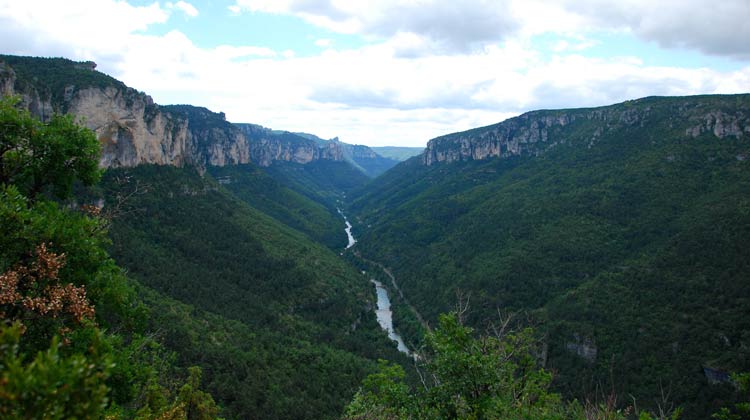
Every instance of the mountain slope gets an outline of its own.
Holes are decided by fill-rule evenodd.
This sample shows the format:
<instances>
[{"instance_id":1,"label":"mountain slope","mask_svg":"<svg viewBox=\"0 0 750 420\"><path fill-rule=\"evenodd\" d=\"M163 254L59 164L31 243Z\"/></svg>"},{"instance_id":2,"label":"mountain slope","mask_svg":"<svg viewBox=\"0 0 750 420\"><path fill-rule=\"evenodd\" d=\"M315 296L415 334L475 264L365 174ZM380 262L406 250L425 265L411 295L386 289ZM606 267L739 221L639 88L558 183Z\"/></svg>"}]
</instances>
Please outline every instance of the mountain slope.
<instances>
[{"instance_id":1,"label":"mountain slope","mask_svg":"<svg viewBox=\"0 0 750 420\"><path fill-rule=\"evenodd\" d=\"M247 203L252 207L297 230L306 234L314 241L335 249L344 248L347 243L346 235L341 228L342 219L335 208L329 208L320 203L323 199L314 191L304 190L304 195L286 186L269 175L261 168L249 164L218 167L209 167L208 171L223 187L232 192L234 196ZM312 186L317 192L317 186Z\"/></svg>"},{"instance_id":2,"label":"mountain slope","mask_svg":"<svg viewBox=\"0 0 750 420\"><path fill-rule=\"evenodd\" d=\"M184 365L197 364L204 369L208 389L232 418L335 418L354 393L359 382L371 369L376 358L400 359L396 349L379 329L371 309L373 292L369 283L332 251L255 209L232 194L209 176L201 177L194 169L163 166L140 166L135 168L106 171L101 187L105 209L113 209L116 215L110 228L112 256L136 281L159 294L146 294L155 314L155 326Z\"/></svg>"},{"instance_id":3,"label":"mountain slope","mask_svg":"<svg viewBox=\"0 0 750 420\"><path fill-rule=\"evenodd\" d=\"M685 405L688 419L706 417L710 405L731 393L727 386L710 386L703 370L744 371L750 368L747 350L750 325L744 315L750 306L748 267L750 243L750 165L750 95L673 98L648 98L603 108L533 112L499 124L432 140L423 156L401 164L360 192L351 209L366 232L357 245L362 253L391 267L411 303L430 319L454 306L457 291L470 296L472 310L468 320L479 326L495 316L497 310L530 312L549 339L548 364L558 371L557 385L575 396L613 380L616 391L645 400L660 393L660 387L667 383L678 403Z\"/></svg>"},{"instance_id":4,"label":"mountain slope","mask_svg":"<svg viewBox=\"0 0 750 420\"><path fill-rule=\"evenodd\" d=\"M288 162L279 162L265 169L266 173L285 186L305 196L326 206L333 212L346 199L347 195L364 186L369 180L367 176L346 162L319 161L311 164L301 165Z\"/></svg>"}]
</instances>

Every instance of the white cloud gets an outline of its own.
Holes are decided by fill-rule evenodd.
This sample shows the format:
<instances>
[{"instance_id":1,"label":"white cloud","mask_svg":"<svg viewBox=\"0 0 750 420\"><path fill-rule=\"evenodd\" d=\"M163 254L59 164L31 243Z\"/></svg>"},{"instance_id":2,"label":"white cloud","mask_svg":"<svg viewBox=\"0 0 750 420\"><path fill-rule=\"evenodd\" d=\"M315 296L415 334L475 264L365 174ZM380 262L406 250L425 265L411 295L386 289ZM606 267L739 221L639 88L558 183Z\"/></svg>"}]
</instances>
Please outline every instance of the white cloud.
<instances>
[{"instance_id":1,"label":"white cloud","mask_svg":"<svg viewBox=\"0 0 750 420\"><path fill-rule=\"evenodd\" d=\"M142 31L152 24L165 22L170 14L156 3L146 6L134 7L123 1L103 0L54 1L32 0L17 1L11 0L0 0L0 49L9 53L55 56L65 55L69 57L82 59L96 55L117 56L118 52L127 47L127 35L138 31Z\"/></svg>"},{"instance_id":2,"label":"white cloud","mask_svg":"<svg viewBox=\"0 0 750 420\"><path fill-rule=\"evenodd\" d=\"M199 14L198 10L191 4L184 1L179 1L175 3L167 2L165 6L169 9L176 9L181 11L190 17L197 17Z\"/></svg>"},{"instance_id":3,"label":"white cloud","mask_svg":"<svg viewBox=\"0 0 750 420\"><path fill-rule=\"evenodd\" d=\"M243 2L243 10L272 11L276 13L302 13L309 22L318 17L337 25L350 26L369 36L382 36L362 48L343 50L326 48L316 56L298 56L292 50L278 51L258 46L197 47L187 34L173 30L160 37L144 34L150 25L167 22L171 12L157 3L139 7L115 0L85 0L64 2L31 0L20 2L0 0L0 49L3 53L68 57L80 60L96 60L98 68L153 96L158 103L188 103L226 112L229 121L258 123L272 128L311 132L326 138L337 136L351 143L424 145L431 137L493 123L531 109L603 105L649 95L684 95L704 93L737 93L750 89L750 65L733 71L672 66L653 66L638 57L594 58L584 55L594 39L585 34L608 20L579 10L562 0L545 9L540 0L507 3L519 27L501 26L493 33L480 21L475 32L460 35L461 19L476 15L461 9L463 2L455 2L412 21L403 17L386 23L390 5L406 15L432 4L427 0L415 0L407 4L390 1L374 6L364 2L306 1ZM517 18L530 13L563 35L556 54L550 57L532 49L528 38L545 28ZM460 22L454 27L434 29L435 24L450 22L450 14ZM497 35L497 41L485 44L480 40ZM625 32L631 23L612 26ZM487 21L494 22L499 18L489 11Z\"/></svg>"},{"instance_id":4,"label":"white cloud","mask_svg":"<svg viewBox=\"0 0 750 420\"><path fill-rule=\"evenodd\" d=\"M629 0L625 1L593 0L513 0L514 14L522 21L521 25L525 33L536 34L553 32L558 33L582 33L596 31L617 31L631 33L643 40L655 42L665 48L684 48L699 51L706 54L730 57L741 60L750 60L750 6L750 0L724 0L720 1L700 0Z\"/></svg>"},{"instance_id":5,"label":"white cloud","mask_svg":"<svg viewBox=\"0 0 750 420\"><path fill-rule=\"evenodd\" d=\"M697 50L707 54L727 56L745 60L750 58L750 0L723 0L718 2L710 0L623 0L615 2L608 0L479 0L454 1L434 0L235 0L232 10L296 15L315 25L339 32L389 38L398 34L412 34L422 39L431 52L471 51L484 45L496 43L518 36L529 36L547 33L566 34L580 34L589 31L630 31L646 41L653 41L666 48L685 48Z\"/></svg>"},{"instance_id":6,"label":"white cloud","mask_svg":"<svg viewBox=\"0 0 750 420\"><path fill-rule=\"evenodd\" d=\"M515 32L517 24L510 12L510 0L464 0L459 2L438 0L382 0L378 1L356 0L236 0L233 10L295 15L312 24L341 33L356 33L370 37L389 38L398 34L411 34L424 40L432 51L453 52L474 49L484 43L501 40Z\"/></svg>"},{"instance_id":7,"label":"white cloud","mask_svg":"<svg viewBox=\"0 0 750 420\"><path fill-rule=\"evenodd\" d=\"M314 44L315 45L319 47L326 48L332 46L333 43L332 40L328 39L319 39L315 41Z\"/></svg>"},{"instance_id":8,"label":"white cloud","mask_svg":"<svg viewBox=\"0 0 750 420\"><path fill-rule=\"evenodd\" d=\"M557 53L580 52L590 48L602 44L598 41L594 40L583 39L582 37L576 40L564 39L559 39L551 45L551 50Z\"/></svg>"}]
</instances>

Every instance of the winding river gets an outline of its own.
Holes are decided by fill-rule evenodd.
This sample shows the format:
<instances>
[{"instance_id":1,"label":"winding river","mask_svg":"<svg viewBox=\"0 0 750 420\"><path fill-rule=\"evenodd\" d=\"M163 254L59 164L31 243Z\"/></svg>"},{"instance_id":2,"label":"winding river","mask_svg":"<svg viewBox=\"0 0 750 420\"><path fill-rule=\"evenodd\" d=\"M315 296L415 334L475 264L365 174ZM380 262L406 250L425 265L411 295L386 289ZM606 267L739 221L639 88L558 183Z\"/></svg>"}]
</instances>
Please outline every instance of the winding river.
<instances>
[{"instance_id":1,"label":"winding river","mask_svg":"<svg viewBox=\"0 0 750 420\"><path fill-rule=\"evenodd\" d=\"M395 330L393 326L392 313L390 300L387 289L381 283L374 279L370 279L376 288L377 300L377 308L375 311L377 320L382 329L387 333L389 338L397 343L398 350L408 355L412 354L406 345L403 339ZM344 219L346 227L345 230L348 240L347 250L356 244L356 240L351 232L352 226L343 212L339 209L337 209L339 213Z\"/></svg>"},{"instance_id":2,"label":"winding river","mask_svg":"<svg viewBox=\"0 0 750 420\"><path fill-rule=\"evenodd\" d=\"M348 243L345 249L349 249L350 248L357 242L351 232L352 226L345 215L341 210L337 208L338 213L343 217L346 226L345 231L347 235L348 241Z\"/></svg>"}]
</instances>

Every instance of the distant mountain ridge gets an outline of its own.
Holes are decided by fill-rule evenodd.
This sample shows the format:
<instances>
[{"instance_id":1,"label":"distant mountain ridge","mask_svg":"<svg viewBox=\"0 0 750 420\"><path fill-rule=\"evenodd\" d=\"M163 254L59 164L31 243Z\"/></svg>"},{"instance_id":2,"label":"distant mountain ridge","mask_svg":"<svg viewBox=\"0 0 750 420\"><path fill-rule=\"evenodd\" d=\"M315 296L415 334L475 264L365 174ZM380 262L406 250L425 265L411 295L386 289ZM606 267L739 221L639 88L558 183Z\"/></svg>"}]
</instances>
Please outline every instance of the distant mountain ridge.
<instances>
[{"instance_id":1,"label":"distant mountain ridge","mask_svg":"<svg viewBox=\"0 0 750 420\"><path fill-rule=\"evenodd\" d=\"M319 155L326 159L347 162L370 177L376 177L397 164L399 160L382 156L366 145L354 145L342 142L336 137L329 140L323 139L313 134L298 132L292 132L269 129L256 124L234 124L243 130L247 135L261 138L271 138L282 142L287 145L284 151L307 161L316 160L309 157ZM270 156L257 156L259 162L267 162ZM288 161L288 159L272 159Z\"/></svg>"},{"instance_id":2,"label":"distant mountain ridge","mask_svg":"<svg viewBox=\"0 0 750 420\"><path fill-rule=\"evenodd\" d=\"M292 162L304 164L318 160L347 161L369 176L375 176L394 165L398 162L381 157L366 146L351 145L337 141L320 143L300 135L266 128L253 124L231 124L222 112L216 113L205 108L188 105L157 105L148 94L138 91L113 78L95 70L96 65L90 62L80 63L61 58L37 58L0 55L0 95L19 95L23 106L36 116L44 120L48 119L55 113L68 113L83 119L85 125L95 131L102 145L101 166L106 168L131 167L143 164L153 164L177 166L191 165L203 170L208 166L221 166L251 163L267 167L277 161Z\"/></svg>"},{"instance_id":3,"label":"distant mountain ridge","mask_svg":"<svg viewBox=\"0 0 750 420\"><path fill-rule=\"evenodd\" d=\"M377 146L375 147L371 147L375 152L382 156L396 160L401 161L406 160L414 156L420 155L424 151L424 147L411 147L389 146Z\"/></svg>"},{"instance_id":4,"label":"distant mountain ridge","mask_svg":"<svg viewBox=\"0 0 750 420\"><path fill-rule=\"evenodd\" d=\"M514 156L537 155L571 140L570 131L581 131L573 138L585 141L585 147L592 147L609 132L627 127L642 127L660 119L665 112L669 115L669 129L680 131L685 138L694 138L704 133L713 133L717 138L750 136L750 111L747 106L740 106L744 95L707 95L686 97L649 97L604 107L579 109L532 111L493 125L438 137L429 141L422 157L423 163L428 166L441 162L482 160L493 157L505 158ZM732 97L736 97L738 107L730 107Z\"/></svg>"}]
</instances>

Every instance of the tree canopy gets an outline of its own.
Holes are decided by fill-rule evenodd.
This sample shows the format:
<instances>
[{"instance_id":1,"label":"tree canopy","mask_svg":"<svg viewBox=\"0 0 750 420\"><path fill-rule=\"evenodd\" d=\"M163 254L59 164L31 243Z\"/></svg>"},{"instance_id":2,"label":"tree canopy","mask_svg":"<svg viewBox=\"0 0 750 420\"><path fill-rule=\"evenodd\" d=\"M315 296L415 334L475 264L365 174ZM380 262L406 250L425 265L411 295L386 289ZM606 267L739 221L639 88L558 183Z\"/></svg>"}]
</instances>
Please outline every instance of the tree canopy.
<instances>
[{"instance_id":1,"label":"tree canopy","mask_svg":"<svg viewBox=\"0 0 750 420\"><path fill-rule=\"evenodd\" d=\"M98 168L100 145L95 135L91 130L77 125L71 115L55 115L49 122L45 123L33 118L28 111L15 108L17 98L5 98L0 101L0 183L7 185L15 185L23 194L32 199L41 193L48 191L57 198L66 198L70 193L74 180L79 180L89 186L99 180L101 172Z\"/></svg>"}]
</instances>

